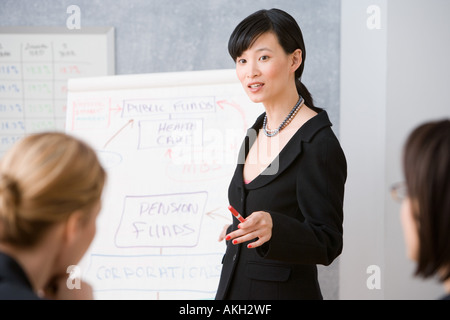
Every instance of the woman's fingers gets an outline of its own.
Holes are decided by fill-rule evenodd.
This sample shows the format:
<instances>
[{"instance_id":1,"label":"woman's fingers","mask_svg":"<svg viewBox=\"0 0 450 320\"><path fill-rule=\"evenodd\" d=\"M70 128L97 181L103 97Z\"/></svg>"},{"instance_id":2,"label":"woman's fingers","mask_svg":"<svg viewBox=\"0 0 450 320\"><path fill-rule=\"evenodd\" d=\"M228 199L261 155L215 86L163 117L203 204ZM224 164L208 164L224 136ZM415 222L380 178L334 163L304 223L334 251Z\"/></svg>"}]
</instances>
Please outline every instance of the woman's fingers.
<instances>
[{"instance_id":1,"label":"woman's fingers","mask_svg":"<svg viewBox=\"0 0 450 320\"><path fill-rule=\"evenodd\" d=\"M272 220L270 214L266 212L262 211L258 211L253 213L248 217L247 217L245 222L240 223L238 226L239 229L232 232L225 236L226 241L232 240L232 244L237 244L250 241L255 239L257 240L247 245L250 248L255 248L260 246L266 242L269 241L272 235Z\"/></svg>"},{"instance_id":2,"label":"woman's fingers","mask_svg":"<svg viewBox=\"0 0 450 320\"><path fill-rule=\"evenodd\" d=\"M226 225L224 225L224 226L219 236L219 237L218 241L220 242L224 240L226 236L226 232L228 228L230 225L228 224Z\"/></svg>"}]
</instances>

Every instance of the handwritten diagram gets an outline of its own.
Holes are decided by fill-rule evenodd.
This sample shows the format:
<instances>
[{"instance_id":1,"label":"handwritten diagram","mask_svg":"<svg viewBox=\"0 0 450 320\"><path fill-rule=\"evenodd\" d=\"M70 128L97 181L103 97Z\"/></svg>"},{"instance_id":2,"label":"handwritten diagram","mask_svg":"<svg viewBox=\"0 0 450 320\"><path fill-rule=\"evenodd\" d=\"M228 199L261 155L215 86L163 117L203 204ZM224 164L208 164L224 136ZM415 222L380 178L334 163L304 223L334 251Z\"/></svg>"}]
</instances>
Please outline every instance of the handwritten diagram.
<instances>
[{"instance_id":1,"label":"handwritten diagram","mask_svg":"<svg viewBox=\"0 0 450 320\"><path fill-rule=\"evenodd\" d=\"M126 197L124 205L120 224L115 237L116 246L121 247L131 247L135 246L148 247L193 247L197 245L199 237L201 224L208 194L207 192L199 192L195 193L171 194L136 197Z\"/></svg>"},{"instance_id":2,"label":"handwritten diagram","mask_svg":"<svg viewBox=\"0 0 450 320\"><path fill-rule=\"evenodd\" d=\"M250 102L237 81L222 83L220 79L215 79L215 84L209 80L216 72L205 72L206 79L198 85L163 86L116 90L88 90L71 93L69 89L67 127L70 132L85 139L95 147L102 162L108 171L108 182L98 225L98 232L90 251L85 260L85 275L93 285L99 298L170 299L213 299L217 287L225 245L217 240L224 225L231 223L231 217L227 209L228 203L227 192L229 181L235 169L239 147L249 125L261 112L261 107ZM172 83L180 81L179 77L188 77L191 73L173 74ZM117 77L115 87L120 87L120 81L134 81L131 77Z\"/></svg>"}]
</instances>

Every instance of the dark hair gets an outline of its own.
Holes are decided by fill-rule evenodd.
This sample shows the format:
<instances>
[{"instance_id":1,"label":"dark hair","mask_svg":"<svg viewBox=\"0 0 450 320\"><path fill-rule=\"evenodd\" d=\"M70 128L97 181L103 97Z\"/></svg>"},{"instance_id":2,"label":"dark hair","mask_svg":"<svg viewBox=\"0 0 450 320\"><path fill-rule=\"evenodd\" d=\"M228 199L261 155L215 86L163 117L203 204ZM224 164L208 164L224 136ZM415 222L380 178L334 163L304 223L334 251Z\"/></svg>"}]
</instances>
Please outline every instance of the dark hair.
<instances>
[{"instance_id":1,"label":"dark hair","mask_svg":"<svg viewBox=\"0 0 450 320\"><path fill-rule=\"evenodd\" d=\"M229 53L235 62L240 55L245 51L263 34L267 32L272 32L276 35L281 46L288 55L298 49L302 50L302 63L295 72L296 80L295 80L298 93L303 97L307 106L318 112L323 110L314 106L313 99L310 93L300 80L304 69L304 65L306 57L306 52L302 33L297 23L293 17L284 11L274 8L269 10L262 9L252 14L239 23L232 33L229 40L228 45Z\"/></svg>"},{"instance_id":2,"label":"dark hair","mask_svg":"<svg viewBox=\"0 0 450 320\"><path fill-rule=\"evenodd\" d=\"M442 282L450 277L450 119L423 123L411 132L405 144L403 158L403 168L412 210L417 223L417 229L419 241L419 253L415 275L426 278L438 273Z\"/></svg>"}]
</instances>

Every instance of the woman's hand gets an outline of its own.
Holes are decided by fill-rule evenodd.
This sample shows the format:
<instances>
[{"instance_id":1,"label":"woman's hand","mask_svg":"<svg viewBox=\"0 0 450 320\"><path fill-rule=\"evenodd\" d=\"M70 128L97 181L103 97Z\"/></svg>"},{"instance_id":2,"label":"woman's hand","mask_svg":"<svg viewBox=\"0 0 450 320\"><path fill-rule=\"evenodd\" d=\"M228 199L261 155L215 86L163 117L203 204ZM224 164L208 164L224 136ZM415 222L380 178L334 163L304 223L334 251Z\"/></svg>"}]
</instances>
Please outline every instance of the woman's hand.
<instances>
[{"instance_id":1,"label":"woman's hand","mask_svg":"<svg viewBox=\"0 0 450 320\"><path fill-rule=\"evenodd\" d=\"M230 224L226 224L226 226L225 224L221 233L220 233L218 241L220 242L224 240L226 235L227 230L230 226Z\"/></svg>"},{"instance_id":2,"label":"woman's hand","mask_svg":"<svg viewBox=\"0 0 450 320\"><path fill-rule=\"evenodd\" d=\"M226 241L232 240L232 244L237 244L257 239L256 241L252 242L247 245L248 248L255 248L260 246L271 239L272 234L272 230L273 224L271 216L268 212L262 211L254 211L251 215L247 217L245 222L240 223L238 226L239 229L232 232L225 236Z\"/></svg>"}]
</instances>

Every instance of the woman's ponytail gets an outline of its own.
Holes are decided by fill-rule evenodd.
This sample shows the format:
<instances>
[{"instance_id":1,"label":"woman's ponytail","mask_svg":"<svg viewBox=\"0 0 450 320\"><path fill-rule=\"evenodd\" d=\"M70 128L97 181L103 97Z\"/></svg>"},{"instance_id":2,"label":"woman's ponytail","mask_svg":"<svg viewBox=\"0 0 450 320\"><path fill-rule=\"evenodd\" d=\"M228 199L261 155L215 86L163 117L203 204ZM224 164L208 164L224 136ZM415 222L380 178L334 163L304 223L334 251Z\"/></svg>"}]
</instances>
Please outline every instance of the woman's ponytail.
<instances>
[{"instance_id":1,"label":"woman's ponytail","mask_svg":"<svg viewBox=\"0 0 450 320\"><path fill-rule=\"evenodd\" d=\"M304 101L305 101L305 105L317 112L323 111L321 110L323 109L315 107L314 102L312 96L309 91L303 83L297 78L296 81L295 80L297 90L300 96L303 97Z\"/></svg>"},{"instance_id":2,"label":"woman's ponytail","mask_svg":"<svg viewBox=\"0 0 450 320\"><path fill-rule=\"evenodd\" d=\"M17 211L20 205L20 192L17 184L15 180L5 174L0 173L0 241L9 240L9 235L17 233L16 227L17 223Z\"/></svg>"}]
</instances>

